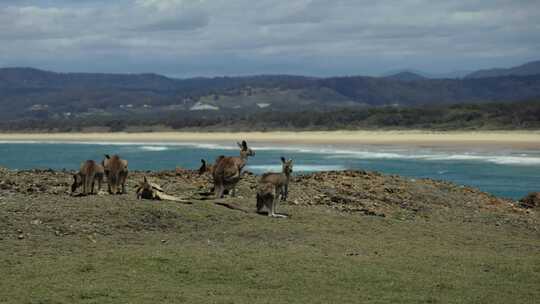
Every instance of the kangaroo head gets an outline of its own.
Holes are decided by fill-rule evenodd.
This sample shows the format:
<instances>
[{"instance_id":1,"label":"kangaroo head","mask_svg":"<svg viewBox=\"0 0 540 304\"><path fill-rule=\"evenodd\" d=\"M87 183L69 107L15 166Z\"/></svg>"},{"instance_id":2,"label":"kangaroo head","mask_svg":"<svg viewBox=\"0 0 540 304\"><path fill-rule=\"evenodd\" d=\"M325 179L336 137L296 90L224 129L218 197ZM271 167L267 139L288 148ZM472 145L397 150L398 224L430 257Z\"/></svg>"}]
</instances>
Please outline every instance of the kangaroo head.
<instances>
[{"instance_id":1,"label":"kangaroo head","mask_svg":"<svg viewBox=\"0 0 540 304\"><path fill-rule=\"evenodd\" d=\"M293 171L293 160L291 159L287 160L283 157L281 157L282 165L282 169L283 173L287 174L288 175L292 173Z\"/></svg>"},{"instance_id":2,"label":"kangaroo head","mask_svg":"<svg viewBox=\"0 0 540 304\"><path fill-rule=\"evenodd\" d=\"M75 192L78 187L82 185L82 177L80 173L77 173L73 175L73 178L74 180L71 186L71 191L72 193Z\"/></svg>"},{"instance_id":3,"label":"kangaroo head","mask_svg":"<svg viewBox=\"0 0 540 304\"><path fill-rule=\"evenodd\" d=\"M247 143L244 139L241 144L237 142L237 144L240 148L240 154L241 158L246 158L250 156L255 156L255 152L252 149L248 148Z\"/></svg>"},{"instance_id":4,"label":"kangaroo head","mask_svg":"<svg viewBox=\"0 0 540 304\"><path fill-rule=\"evenodd\" d=\"M143 183L142 181L141 185L144 190L151 190L152 188L151 184L148 181L146 176L144 176Z\"/></svg>"},{"instance_id":5,"label":"kangaroo head","mask_svg":"<svg viewBox=\"0 0 540 304\"><path fill-rule=\"evenodd\" d=\"M153 199L153 193L152 186L148 181L146 176L145 175L142 182L139 182L139 186L138 186L136 191L139 198L152 199Z\"/></svg>"},{"instance_id":6,"label":"kangaroo head","mask_svg":"<svg viewBox=\"0 0 540 304\"><path fill-rule=\"evenodd\" d=\"M205 174L204 173L209 171L209 168L205 160L203 159L201 159L201 164L202 162L201 166L198 171L199 175Z\"/></svg>"},{"instance_id":7,"label":"kangaroo head","mask_svg":"<svg viewBox=\"0 0 540 304\"><path fill-rule=\"evenodd\" d=\"M102 160L101 164L106 170L107 168L109 163L110 157L110 155L106 154L103 155L106 157Z\"/></svg>"}]
</instances>

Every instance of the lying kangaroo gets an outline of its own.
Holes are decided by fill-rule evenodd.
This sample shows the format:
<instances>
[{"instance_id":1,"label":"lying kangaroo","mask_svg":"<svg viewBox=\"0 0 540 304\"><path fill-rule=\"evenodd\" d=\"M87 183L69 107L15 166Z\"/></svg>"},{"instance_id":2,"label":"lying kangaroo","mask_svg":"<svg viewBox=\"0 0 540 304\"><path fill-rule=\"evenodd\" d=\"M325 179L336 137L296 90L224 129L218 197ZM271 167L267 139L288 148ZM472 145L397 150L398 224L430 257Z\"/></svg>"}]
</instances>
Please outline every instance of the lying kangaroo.
<instances>
[{"instance_id":1,"label":"lying kangaroo","mask_svg":"<svg viewBox=\"0 0 540 304\"><path fill-rule=\"evenodd\" d=\"M282 167L282 173L265 173L261 178L260 183L262 184L266 183L270 183L274 185L275 189L275 195L276 195L275 199L281 198L282 201L286 201L288 196L288 188L290 180L291 173L293 172L293 160L291 159L287 160L283 157L281 157Z\"/></svg>"},{"instance_id":2,"label":"lying kangaroo","mask_svg":"<svg viewBox=\"0 0 540 304\"><path fill-rule=\"evenodd\" d=\"M92 194L94 194L94 186L96 179L98 183L98 191L100 191L104 175L104 170L103 166L98 164L92 160L87 160L81 164L79 172L73 175L74 180L71 188L71 192L74 193L78 187L82 186L83 190L82 194L87 196L88 191Z\"/></svg>"},{"instance_id":3,"label":"lying kangaroo","mask_svg":"<svg viewBox=\"0 0 540 304\"><path fill-rule=\"evenodd\" d=\"M240 157L218 157L214 165L214 169L212 174L214 183L216 198L222 198L226 190L232 189L232 196L234 197L236 193L236 185L239 181L241 177L241 171L246 164L249 156L254 156L255 152L248 148L246 141L242 141L242 143L237 143L240 148Z\"/></svg>"},{"instance_id":4,"label":"lying kangaroo","mask_svg":"<svg viewBox=\"0 0 540 304\"><path fill-rule=\"evenodd\" d=\"M143 180L143 182L140 182L138 187L136 191L137 195L137 199L150 199L152 200L157 199L156 193L154 188L152 184L147 180L146 175Z\"/></svg>"},{"instance_id":5,"label":"lying kangaroo","mask_svg":"<svg viewBox=\"0 0 540 304\"><path fill-rule=\"evenodd\" d=\"M105 158L102 163L104 168L105 174L107 177L108 189L109 193L114 194L122 194L126 193L125 189L125 185L128 173L128 161L120 159L121 158L117 155L110 156L105 154ZM121 193L118 188L121 184Z\"/></svg>"},{"instance_id":6,"label":"lying kangaroo","mask_svg":"<svg viewBox=\"0 0 540 304\"><path fill-rule=\"evenodd\" d=\"M137 199L163 200L173 201L191 204L191 202L185 200L165 193L163 188L157 184L148 181L148 180L145 176L142 182L140 182L138 187L136 191L137 195Z\"/></svg>"}]
</instances>

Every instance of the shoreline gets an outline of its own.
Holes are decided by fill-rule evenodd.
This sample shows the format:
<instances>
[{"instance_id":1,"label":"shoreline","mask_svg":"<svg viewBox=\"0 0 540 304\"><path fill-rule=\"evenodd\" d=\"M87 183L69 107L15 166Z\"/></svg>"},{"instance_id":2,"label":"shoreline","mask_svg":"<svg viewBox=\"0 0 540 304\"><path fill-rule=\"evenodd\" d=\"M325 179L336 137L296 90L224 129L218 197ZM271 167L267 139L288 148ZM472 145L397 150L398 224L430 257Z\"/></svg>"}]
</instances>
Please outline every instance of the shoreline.
<instances>
[{"instance_id":1,"label":"shoreline","mask_svg":"<svg viewBox=\"0 0 540 304\"><path fill-rule=\"evenodd\" d=\"M196 142L235 141L246 140L250 142L270 142L286 144L357 144L388 145L439 146L488 146L516 148L540 149L540 131L476 131L466 132L462 131L442 132L410 131L312 131L294 132L290 131L280 132L273 131L271 132L163 132L129 133L122 132L114 133L0 133L0 141L15 142L21 141L54 142L154 142L170 143L175 142Z\"/></svg>"}]
</instances>

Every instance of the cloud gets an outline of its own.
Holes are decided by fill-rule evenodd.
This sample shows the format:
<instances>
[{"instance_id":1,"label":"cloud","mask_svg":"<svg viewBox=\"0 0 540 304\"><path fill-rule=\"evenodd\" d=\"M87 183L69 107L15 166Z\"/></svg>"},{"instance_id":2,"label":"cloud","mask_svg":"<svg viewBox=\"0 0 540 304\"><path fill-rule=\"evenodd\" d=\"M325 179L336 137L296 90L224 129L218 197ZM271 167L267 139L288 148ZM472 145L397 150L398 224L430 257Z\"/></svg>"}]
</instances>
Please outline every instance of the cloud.
<instances>
[{"instance_id":1,"label":"cloud","mask_svg":"<svg viewBox=\"0 0 540 304\"><path fill-rule=\"evenodd\" d=\"M482 0L438 1L424 0L380 1L354 0L123 0L114 1L94 0L75 1L59 0L36 1L24 0L20 1L0 1L0 62L4 65L28 65L62 71L153 72L187 76L202 75L285 73L321 75L350 74L379 74L387 70L406 68L425 69L430 72L483 68L492 66L517 64L536 58L540 52L540 6L536 1Z\"/></svg>"},{"instance_id":2,"label":"cloud","mask_svg":"<svg viewBox=\"0 0 540 304\"><path fill-rule=\"evenodd\" d=\"M135 27L135 30L150 31L176 31L193 30L205 27L209 24L210 20L209 15L203 6L203 2L194 0L137 0L133 14L137 16L144 24Z\"/></svg>"}]
</instances>

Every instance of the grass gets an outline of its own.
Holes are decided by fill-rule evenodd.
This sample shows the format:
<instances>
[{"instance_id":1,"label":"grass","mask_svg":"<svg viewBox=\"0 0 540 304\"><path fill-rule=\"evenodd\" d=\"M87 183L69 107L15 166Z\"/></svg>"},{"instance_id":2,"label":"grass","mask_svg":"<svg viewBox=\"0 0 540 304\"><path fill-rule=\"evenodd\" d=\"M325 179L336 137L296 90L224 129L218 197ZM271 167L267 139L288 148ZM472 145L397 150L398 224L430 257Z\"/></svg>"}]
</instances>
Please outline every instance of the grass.
<instances>
[{"instance_id":1,"label":"grass","mask_svg":"<svg viewBox=\"0 0 540 304\"><path fill-rule=\"evenodd\" d=\"M167 202L136 201L132 196L114 197L110 196L66 199L48 196L44 198L0 200L0 303L347 303L538 303L540 295L540 235L537 231L509 225L496 226L483 223L437 220L385 218L343 213L324 206L302 206L286 205L279 208L293 216L288 219L272 219L251 213L246 214L201 201L191 206Z\"/></svg>"}]
</instances>

